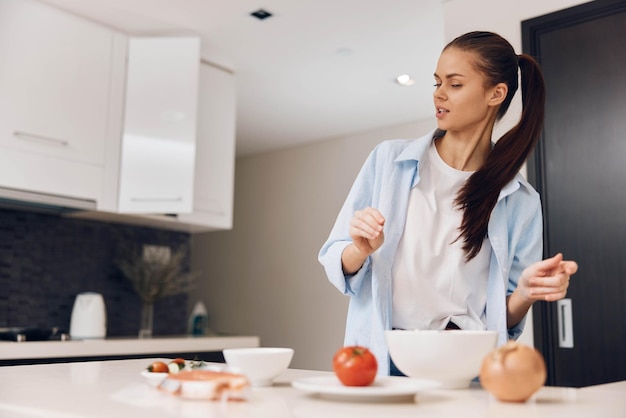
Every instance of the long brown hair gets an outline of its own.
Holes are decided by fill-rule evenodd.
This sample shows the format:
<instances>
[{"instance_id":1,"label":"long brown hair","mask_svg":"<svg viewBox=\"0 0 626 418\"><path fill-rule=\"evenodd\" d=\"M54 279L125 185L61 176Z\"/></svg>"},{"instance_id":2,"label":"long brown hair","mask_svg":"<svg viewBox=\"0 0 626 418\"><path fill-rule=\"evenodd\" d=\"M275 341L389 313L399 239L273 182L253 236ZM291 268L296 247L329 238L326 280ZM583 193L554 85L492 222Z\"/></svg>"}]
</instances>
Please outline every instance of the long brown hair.
<instances>
[{"instance_id":1,"label":"long brown hair","mask_svg":"<svg viewBox=\"0 0 626 418\"><path fill-rule=\"evenodd\" d=\"M520 121L497 141L483 166L471 175L459 192L455 201L456 205L463 210L463 218L460 228L460 239L464 239L463 247L468 261L476 256L480 250L487 231L489 219L502 188L515 177L539 139L543 125L545 94L544 80L538 63L530 56L525 54L517 55L510 43L497 34L489 32L470 32L451 41L443 50L453 47L474 54L474 65L486 77L486 82L490 87L502 82L508 85L508 93L497 113L498 121L505 114L518 87L518 67L521 73L522 112ZM435 136L443 136L446 132L438 131Z\"/></svg>"}]
</instances>

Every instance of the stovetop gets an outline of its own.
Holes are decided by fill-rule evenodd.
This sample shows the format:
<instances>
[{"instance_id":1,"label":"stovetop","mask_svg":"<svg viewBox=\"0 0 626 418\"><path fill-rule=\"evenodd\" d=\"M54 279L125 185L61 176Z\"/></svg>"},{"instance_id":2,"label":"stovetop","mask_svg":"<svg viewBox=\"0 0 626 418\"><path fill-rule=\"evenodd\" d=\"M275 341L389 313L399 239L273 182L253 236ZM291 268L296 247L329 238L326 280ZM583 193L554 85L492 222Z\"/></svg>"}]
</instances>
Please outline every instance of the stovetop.
<instances>
[{"instance_id":1,"label":"stovetop","mask_svg":"<svg viewBox=\"0 0 626 418\"><path fill-rule=\"evenodd\" d=\"M58 327L8 327L4 328L0 328L0 340L21 342L30 341L64 340L69 339L69 334L64 330Z\"/></svg>"}]
</instances>

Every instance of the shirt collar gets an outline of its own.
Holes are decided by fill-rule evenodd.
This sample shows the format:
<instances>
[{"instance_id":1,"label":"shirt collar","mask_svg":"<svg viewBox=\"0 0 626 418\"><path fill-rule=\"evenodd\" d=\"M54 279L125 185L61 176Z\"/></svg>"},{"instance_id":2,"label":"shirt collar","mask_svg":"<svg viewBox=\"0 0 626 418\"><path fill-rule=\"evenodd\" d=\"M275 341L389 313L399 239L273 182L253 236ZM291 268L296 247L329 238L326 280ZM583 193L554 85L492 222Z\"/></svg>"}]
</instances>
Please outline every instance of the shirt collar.
<instances>
[{"instance_id":1,"label":"shirt collar","mask_svg":"<svg viewBox=\"0 0 626 418\"><path fill-rule=\"evenodd\" d=\"M425 135L415 140L410 142L404 150L398 155L394 161L397 162L412 160L419 161L424 154L428 148L433 138L434 130Z\"/></svg>"},{"instance_id":2,"label":"shirt collar","mask_svg":"<svg viewBox=\"0 0 626 418\"><path fill-rule=\"evenodd\" d=\"M413 160L417 162L420 160L427 150L433 140L433 136L436 130L433 130L425 135L413 141L395 158L394 162L399 162ZM518 189L520 188L520 179L518 178L519 174L506 184L500 192L498 199L498 201L510 195ZM413 182L412 187L419 181L419 172L416 171Z\"/></svg>"}]
</instances>

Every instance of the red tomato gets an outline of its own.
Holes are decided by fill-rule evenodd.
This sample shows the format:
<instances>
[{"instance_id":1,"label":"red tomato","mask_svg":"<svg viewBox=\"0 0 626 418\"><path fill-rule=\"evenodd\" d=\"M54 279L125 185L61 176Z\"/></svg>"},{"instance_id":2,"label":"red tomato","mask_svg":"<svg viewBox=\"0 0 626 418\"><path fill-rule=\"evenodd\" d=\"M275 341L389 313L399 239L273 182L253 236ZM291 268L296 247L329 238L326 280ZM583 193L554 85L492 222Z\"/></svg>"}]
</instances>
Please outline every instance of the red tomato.
<instances>
[{"instance_id":1,"label":"red tomato","mask_svg":"<svg viewBox=\"0 0 626 418\"><path fill-rule=\"evenodd\" d=\"M335 353L333 360L333 369L336 375L343 385L348 386L369 386L375 379L377 371L377 361L375 357L368 348L361 346L348 346L340 349Z\"/></svg>"}]
</instances>

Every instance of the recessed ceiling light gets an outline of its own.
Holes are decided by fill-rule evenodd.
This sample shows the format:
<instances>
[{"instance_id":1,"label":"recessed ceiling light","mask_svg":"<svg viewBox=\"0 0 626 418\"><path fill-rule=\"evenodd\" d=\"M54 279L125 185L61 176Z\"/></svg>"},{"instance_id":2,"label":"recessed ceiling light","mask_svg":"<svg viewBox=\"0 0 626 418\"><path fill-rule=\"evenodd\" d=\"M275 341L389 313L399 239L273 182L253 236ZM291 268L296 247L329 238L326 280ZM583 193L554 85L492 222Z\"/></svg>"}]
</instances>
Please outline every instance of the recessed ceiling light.
<instances>
[{"instance_id":1,"label":"recessed ceiling light","mask_svg":"<svg viewBox=\"0 0 626 418\"><path fill-rule=\"evenodd\" d=\"M272 16L273 15L269 12L263 9L259 9L255 11L251 13L250 12L251 16L255 17L260 20L263 20Z\"/></svg>"},{"instance_id":2,"label":"recessed ceiling light","mask_svg":"<svg viewBox=\"0 0 626 418\"><path fill-rule=\"evenodd\" d=\"M414 84L415 80L411 78L408 74L403 74L396 77L396 81L399 85L406 86L410 86Z\"/></svg>"}]
</instances>

